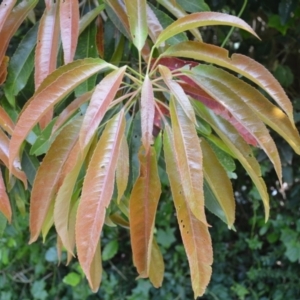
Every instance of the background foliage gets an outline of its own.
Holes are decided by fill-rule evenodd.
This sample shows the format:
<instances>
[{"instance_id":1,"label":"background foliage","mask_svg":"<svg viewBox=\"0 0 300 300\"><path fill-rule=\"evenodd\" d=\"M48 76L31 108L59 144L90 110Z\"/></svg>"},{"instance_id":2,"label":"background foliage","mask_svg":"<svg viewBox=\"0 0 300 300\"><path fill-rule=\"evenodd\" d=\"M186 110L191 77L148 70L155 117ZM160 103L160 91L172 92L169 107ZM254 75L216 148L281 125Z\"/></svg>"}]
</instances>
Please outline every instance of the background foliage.
<instances>
[{"instance_id":1,"label":"background foliage","mask_svg":"<svg viewBox=\"0 0 300 300\"><path fill-rule=\"evenodd\" d=\"M263 167L263 173L271 195L271 211L269 223L265 224L262 203L250 180L238 166L233 182L236 193L237 207L236 231L229 231L223 223L212 215L208 215L214 247L214 270L212 280L203 299L300 299L300 222L299 199L299 157L278 137L273 132L283 163L284 190L279 188L276 176L264 154L257 151L257 156ZM147 280L135 281L136 272L132 264L129 233L126 229L105 228L102 240L104 266L105 274L98 294L92 294L76 261L72 261L70 265L57 265L58 260L55 247L55 234L51 239L51 232L45 244L38 243L27 246L29 237L27 233L28 216L24 213L28 208L28 202L20 201L17 191L14 203L18 218L14 226L8 226L0 239L0 299L58 299L192 299L193 295L188 274L188 266L175 218L169 191L165 188L156 221L158 230L156 235L163 252L166 268L163 288L155 290ZM242 18L252 25L264 42L248 39L248 35L238 30L234 31L226 45L230 51L247 54L266 66L285 88L296 109L295 114L296 123L300 121L300 100L299 81L300 9L300 1L263 1L249 0ZM226 12L237 15L243 5L243 1L214 0L206 2L213 11ZM230 29L222 27L206 28L204 33L205 40L221 45ZM17 44L31 25L29 21L21 27L13 41ZM30 80L18 101L22 102L32 89ZM12 45L8 52L13 53L15 49ZM27 199L29 195L25 194L21 197Z\"/></svg>"}]
</instances>

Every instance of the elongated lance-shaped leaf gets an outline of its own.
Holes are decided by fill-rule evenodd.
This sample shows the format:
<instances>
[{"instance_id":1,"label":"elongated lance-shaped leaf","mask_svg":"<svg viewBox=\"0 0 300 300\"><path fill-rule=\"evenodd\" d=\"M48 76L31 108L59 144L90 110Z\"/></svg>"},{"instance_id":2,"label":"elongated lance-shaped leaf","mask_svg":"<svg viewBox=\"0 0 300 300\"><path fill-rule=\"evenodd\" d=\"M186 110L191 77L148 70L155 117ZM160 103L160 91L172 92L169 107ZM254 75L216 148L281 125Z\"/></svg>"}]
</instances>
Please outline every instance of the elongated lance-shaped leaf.
<instances>
[{"instance_id":1,"label":"elongated lance-shaped leaf","mask_svg":"<svg viewBox=\"0 0 300 300\"><path fill-rule=\"evenodd\" d=\"M6 80L8 72L7 70L9 59L9 57L8 56L4 56L2 60L1 62L0 60L0 85L2 85Z\"/></svg>"},{"instance_id":2,"label":"elongated lance-shaped leaf","mask_svg":"<svg viewBox=\"0 0 300 300\"><path fill-rule=\"evenodd\" d=\"M72 62L75 54L78 39L79 31L79 2L71 0L60 0L60 5L59 9L60 15L60 29L61 33L62 43L64 54L64 60L65 64Z\"/></svg>"},{"instance_id":3,"label":"elongated lance-shaped leaf","mask_svg":"<svg viewBox=\"0 0 300 300\"><path fill-rule=\"evenodd\" d=\"M149 5L147 3L146 11L147 9L147 24L149 32L149 35L151 38L154 44L156 42L157 38L163 29L162 25L161 24L153 11Z\"/></svg>"},{"instance_id":4,"label":"elongated lance-shaped leaf","mask_svg":"<svg viewBox=\"0 0 300 300\"><path fill-rule=\"evenodd\" d=\"M183 242L188 259L191 275L192 287L196 298L203 295L208 284L212 273L211 266L213 259L213 257L211 241L207 226L202 222L196 219L189 207L189 200L183 192L182 185L182 181L175 155L175 151L173 137L172 133L168 125L165 128L163 140L164 146L164 153L166 165L166 169L169 179L173 198L175 205L178 221Z\"/></svg>"},{"instance_id":5,"label":"elongated lance-shaped leaf","mask_svg":"<svg viewBox=\"0 0 300 300\"><path fill-rule=\"evenodd\" d=\"M226 171L220 163L217 157L205 139L202 139L201 144L203 155L203 165L204 177L208 183L210 187L218 201L226 217L227 222L229 229L233 226L235 218L235 201L231 182L228 177Z\"/></svg>"},{"instance_id":6,"label":"elongated lance-shaped leaf","mask_svg":"<svg viewBox=\"0 0 300 300\"><path fill-rule=\"evenodd\" d=\"M99 240L97 247L92 261L91 266L89 273L88 280L91 290L95 293L98 291L102 277L102 269L101 250L100 242Z\"/></svg>"},{"instance_id":7,"label":"elongated lance-shaped leaf","mask_svg":"<svg viewBox=\"0 0 300 300\"><path fill-rule=\"evenodd\" d=\"M143 147L141 147L139 152L140 172L139 176L133 187L129 202L129 218L130 228L131 244L133 255L133 261L139 275L139 277L144 278L149 277L149 273L151 260L151 252L156 212L161 191L160 179L159 177L155 150L152 146L147 153Z\"/></svg>"},{"instance_id":8,"label":"elongated lance-shaped leaf","mask_svg":"<svg viewBox=\"0 0 300 300\"><path fill-rule=\"evenodd\" d=\"M257 37L256 33L253 30L246 22L237 17L226 14L214 12L200 12L198 13L193 13L179 19L174 22L169 26L163 30L156 41L155 46L159 46L163 42L177 34L187 30L193 29L199 27L215 25L224 25L237 27L247 31Z\"/></svg>"},{"instance_id":9,"label":"elongated lance-shaped leaf","mask_svg":"<svg viewBox=\"0 0 300 300\"><path fill-rule=\"evenodd\" d=\"M8 169L9 163L9 142L10 142L8 137L0 128L0 159L4 164ZM26 189L27 189L27 180L26 175L22 170L21 172L21 168L20 159L16 158L13 163L12 171L11 171L14 176L19 179L23 182Z\"/></svg>"},{"instance_id":10,"label":"elongated lance-shaped leaf","mask_svg":"<svg viewBox=\"0 0 300 300\"><path fill-rule=\"evenodd\" d=\"M112 66L100 59L88 59L79 60L62 67L54 71L45 79L31 99L29 99L29 103L22 112L16 125L10 144L10 171L11 169L12 163L17 156L21 145L30 131L39 121L45 114L53 108L55 104L62 100L66 96L77 86L82 82L99 71Z\"/></svg>"},{"instance_id":11,"label":"elongated lance-shaped leaf","mask_svg":"<svg viewBox=\"0 0 300 300\"><path fill-rule=\"evenodd\" d=\"M257 141L260 146L265 152L273 164L280 182L282 182L282 176L281 163L278 151L274 141L265 125L258 117L256 113L252 110L240 99L242 97L233 87L225 85L218 77L210 76L206 76L206 66L204 65L192 69L192 75L190 77L203 89L211 96L229 110L230 112L249 132Z\"/></svg>"},{"instance_id":12,"label":"elongated lance-shaped leaf","mask_svg":"<svg viewBox=\"0 0 300 300\"><path fill-rule=\"evenodd\" d=\"M89 281L91 280L90 275L91 264L95 253L104 222L106 210L111 200L114 188L115 171L121 142L125 129L125 125L124 110L113 117L107 124L103 132L92 157L87 170L83 185L81 199L79 204L76 222L76 241L78 257L81 266Z\"/></svg>"},{"instance_id":13,"label":"elongated lance-shaped leaf","mask_svg":"<svg viewBox=\"0 0 300 300\"><path fill-rule=\"evenodd\" d=\"M1 107L0 108L0 127L4 130L9 134L11 135L14 129L15 125L14 123L6 111Z\"/></svg>"},{"instance_id":14,"label":"elongated lance-shaped leaf","mask_svg":"<svg viewBox=\"0 0 300 300\"><path fill-rule=\"evenodd\" d=\"M177 18L175 19L179 19L187 15L187 14L183 8L179 6L179 5L175 0L172 4L172 1L166 0L158 0L157 2L163 6L172 14ZM193 28L195 29L191 29L190 31L194 36L196 40L202 41L202 37L201 34L197 28ZM160 46L162 46L161 44Z\"/></svg>"},{"instance_id":15,"label":"elongated lance-shaped leaf","mask_svg":"<svg viewBox=\"0 0 300 300\"><path fill-rule=\"evenodd\" d=\"M122 82L123 77L127 66L125 66L112 72L105 77L97 86L93 94L89 105L84 117L83 123L80 132L80 145L82 150L85 148L96 131L110 104L114 98Z\"/></svg>"},{"instance_id":16,"label":"elongated lance-shaped leaf","mask_svg":"<svg viewBox=\"0 0 300 300\"><path fill-rule=\"evenodd\" d=\"M0 33L5 22L10 13L14 6L17 1L15 0L3 0L1 4L0 5Z\"/></svg>"},{"instance_id":17,"label":"elongated lance-shaped leaf","mask_svg":"<svg viewBox=\"0 0 300 300\"><path fill-rule=\"evenodd\" d=\"M174 148L177 167L182 188L182 192L187 200L190 208L192 212L198 220L202 221L205 224L207 224L204 208L203 181L202 154L200 143L195 127L195 126L186 115L179 104L171 98L170 104L170 108L172 127L174 138Z\"/></svg>"},{"instance_id":18,"label":"elongated lance-shaped leaf","mask_svg":"<svg viewBox=\"0 0 300 300\"><path fill-rule=\"evenodd\" d=\"M59 31L58 4L53 2L53 0L50 3L49 8L46 8L42 17L40 21L37 39L37 44L35 52L35 89L37 90L43 80L52 72L56 69L57 55L59 47Z\"/></svg>"},{"instance_id":19,"label":"elongated lance-shaped leaf","mask_svg":"<svg viewBox=\"0 0 300 300\"><path fill-rule=\"evenodd\" d=\"M164 270L165 268L162 254L156 241L153 237L152 244L151 253L151 257L149 273L149 279L154 287L157 288L161 287L162 285L164 274Z\"/></svg>"},{"instance_id":20,"label":"elongated lance-shaped leaf","mask_svg":"<svg viewBox=\"0 0 300 300\"><path fill-rule=\"evenodd\" d=\"M20 25L24 20L28 14L35 6L38 2L38 0L24 0L21 2L16 6L14 8L11 12L7 17L4 23L0 32L0 62L2 61L10 40Z\"/></svg>"},{"instance_id":21,"label":"elongated lance-shaped leaf","mask_svg":"<svg viewBox=\"0 0 300 300\"><path fill-rule=\"evenodd\" d=\"M43 223L41 227L41 231L42 235L43 243L45 243L47 236L50 230L53 225L54 221L54 198L52 198L48 207L48 209L44 218Z\"/></svg>"},{"instance_id":22,"label":"elongated lance-shaped leaf","mask_svg":"<svg viewBox=\"0 0 300 300\"><path fill-rule=\"evenodd\" d=\"M96 6L94 9L93 9L87 13L80 19L79 26L79 36L88 26L100 13L100 12L104 10L105 6L104 4Z\"/></svg>"},{"instance_id":23,"label":"elongated lance-shaped leaf","mask_svg":"<svg viewBox=\"0 0 300 300\"><path fill-rule=\"evenodd\" d=\"M119 158L117 162L116 175L116 181L118 193L117 202L119 203L127 187L129 176L129 149L128 145L125 134L122 138L122 139L120 147Z\"/></svg>"},{"instance_id":24,"label":"elongated lance-shaped leaf","mask_svg":"<svg viewBox=\"0 0 300 300\"><path fill-rule=\"evenodd\" d=\"M0 171L0 212L5 216L9 223L11 222L12 212L8 196L6 192L6 190L1 170Z\"/></svg>"},{"instance_id":25,"label":"elongated lance-shaped leaf","mask_svg":"<svg viewBox=\"0 0 300 300\"><path fill-rule=\"evenodd\" d=\"M260 166L254 156L250 147L243 139L238 133L233 126L226 121L219 117L209 110L201 103L197 101L194 101L193 104L198 115L211 125L214 130L234 154L237 159L238 159L249 175L253 182L257 188L263 202L265 210L265 220L268 220L269 216L269 197L265 183L261 176L261 171Z\"/></svg>"},{"instance_id":26,"label":"elongated lance-shaped leaf","mask_svg":"<svg viewBox=\"0 0 300 300\"><path fill-rule=\"evenodd\" d=\"M146 6L146 0L125 0L126 9L129 22L130 30L133 41L133 43L140 52L144 46L148 33L147 19Z\"/></svg>"},{"instance_id":27,"label":"elongated lance-shaped leaf","mask_svg":"<svg viewBox=\"0 0 300 300\"><path fill-rule=\"evenodd\" d=\"M207 65L208 66L201 66L197 67L197 72L201 69L203 74L207 77L212 78L216 78L229 88L235 92L240 98L243 101L251 108L260 119L278 133L289 143L296 153L300 154L300 139L298 131L288 118L278 107L274 105L256 89L250 85L225 71L216 67Z\"/></svg>"},{"instance_id":28,"label":"elongated lance-shaped leaf","mask_svg":"<svg viewBox=\"0 0 300 300\"><path fill-rule=\"evenodd\" d=\"M172 74L170 70L165 66L159 65L159 72L160 72L165 83L175 97L178 102L181 106L187 117L195 124L196 124L196 120L194 111L192 106L187 96L182 88L177 82L172 79Z\"/></svg>"},{"instance_id":29,"label":"elongated lance-shaped leaf","mask_svg":"<svg viewBox=\"0 0 300 300\"><path fill-rule=\"evenodd\" d=\"M224 67L240 74L252 81L268 93L287 114L292 123L294 123L293 116L293 109L290 101L283 89L278 82L268 70L263 66L249 57L239 54L233 54L230 58L227 50L216 46L200 42L188 41L170 47L161 55L166 56L184 57L204 61Z\"/></svg>"},{"instance_id":30,"label":"elongated lance-shaped leaf","mask_svg":"<svg viewBox=\"0 0 300 300\"><path fill-rule=\"evenodd\" d=\"M153 89L151 81L148 75L146 75L143 84L141 94L141 119L142 139L142 143L146 151L147 152L148 152L150 147L153 143L153 128L155 109L155 103Z\"/></svg>"},{"instance_id":31,"label":"elongated lance-shaped leaf","mask_svg":"<svg viewBox=\"0 0 300 300\"><path fill-rule=\"evenodd\" d=\"M30 230L31 234L30 243L34 242L38 237L39 234L51 202L58 190L59 186L59 181L61 176L61 172L64 166L65 162L69 155L78 138L79 127L81 123L81 119L75 120L69 124L62 130L53 143L43 160L37 172L32 189L30 207Z\"/></svg>"}]
</instances>

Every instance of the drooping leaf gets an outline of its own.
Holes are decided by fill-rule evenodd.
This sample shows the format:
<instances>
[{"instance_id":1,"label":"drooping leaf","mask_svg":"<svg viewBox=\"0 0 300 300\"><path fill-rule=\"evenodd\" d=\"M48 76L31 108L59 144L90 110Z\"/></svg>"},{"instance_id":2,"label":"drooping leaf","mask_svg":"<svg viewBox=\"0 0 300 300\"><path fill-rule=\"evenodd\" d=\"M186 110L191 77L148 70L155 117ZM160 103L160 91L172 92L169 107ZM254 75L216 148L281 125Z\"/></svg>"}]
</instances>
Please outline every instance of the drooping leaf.
<instances>
[{"instance_id":1,"label":"drooping leaf","mask_svg":"<svg viewBox=\"0 0 300 300\"><path fill-rule=\"evenodd\" d=\"M15 52L11 58L8 68L8 75L7 80L4 86L5 95L9 102L14 108L15 104L15 97L25 86L30 76L33 69L34 63L34 50L36 43L38 27L38 24L32 27L23 38Z\"/></svg>"},{"instance_id":2,"label":"drooping leaf","mask_svg":"<svg viewBox=\"0 0 300 300\"><path fill-rule=\"evenodd\" d=\"M43 160L37 172L32 189L30 205L30 230L31 234L30 243L34 242L38 237L45 218L49 209L50 204L58 190L59 186L59 181L61 178L61 172L64 166L64 164L78 138L78 133L81 119L74 121L67 125L56 138Z\"/></svg>"},{"instance_id":3,"label":"drooping leaf","mask_svg":"<svg viewBox=\"0 0 300 300\"><path fill-rule=\"evenodd\" d=\"M11 12L7 17L4 23L0 32L0 62L2 61L11 38L24 20L29 12L34 8L38 1L39 0L24 0L21 2L16 6L14 8Z\"/></svg>"},{"instance_id":4,"label":"drooping leaf","mask_svg":"<svg viewBox=\"0 0 300 300\"><path fill-rule=\"evenodd\" d=\"M60 15L60 27L62 42L64 53L64 60L65 64L72 62L74 57L78 40L79 32L79 2L71 0L61 0L59 9Z\"/></svg>"},{"instance_id":5,"label":"drooping leaf","mask_svg":"<svg viewBox=\"0 0 300 300\"><path fill-rule=\"evenodd\" d=\"M163 28L156 15L150 6L147 3L146 9L147 23L149 34L154 44L156 41L156 40Z\"/></svg>"},{"instance_id":6,"label":"drooping leaf","mask_svg":"<svg viewBox=\"0 0 300 300\"><path fill-rule=\"evenodd\" d=\"M142 146L139 152L140 170L139 176L133 187L129 202L129 218L130 228L131 244L133 255L133 261L140 278L145 278L149 276L150 267L154 225L156 212L161 191L160 181L158 173L157 163L155 150L152 146L147 153Z\"/></svg>"},{"instance_id":7,"label":"drooping leaf","mask_svg":"<svg viewBox=\"0 0 300 300\"><path fill-rule=\"evenodd\" d=\"M202 153L199 140L196 131L195 126L186 115L179 104L171 100L170 105L172 128L174 139L174 154L179 175L182 191L182 193L187 200L190 209L197 219L206 224L206 219L204 209L203 180Z\"/></svg>"},{"instance_id":8,"label":"drooping leaf","mask_svg":"<svg viewBox=\"0 0 300 300\"><path fill-rule=\"evenodd\" d=\"M126 10L128 18L130 30L133 42L133 43L140 52L144 46L148 33L147 19L146 0L125 0Z\"/></svg>"},{"instance_id":9,"label":"drooping leaf","mask_svg":"<svg viewBox=\"0 0 300 300\"><path fill-rule=\"evenodd\" d=\"M265 219L267 220L269 216L269 197L265 183L261 176L261 171L260 166L254 156L250 147L243 139L234 128L226 121L217 116L212 112L205 108L205 106L199 102L194 101L194 106L198 115L209 123L215 131L224 142L234 154L243 166L256 186L264 204L265 212Z\"/></svg>"},{"instance_id":10,"label":"drooping leaf","mask_svg":"<svg viewBox=\"0 0 300 300\"><path fill-rule=\"evenodd\" d=\"M181 106L187 117L195 124L196 124L196 120L193 108L187 96L184 92L180 85L174 80L172 78L172 74L170 70L166 67L161 65L159 65L159 70L162 76L165 83L175 97L178 102Z\"/></svg>"},{"instance_id":11,"label":"drooping leaf","mask_svg":"<svg viewBox=\"0 0 300 300\"><path fill-rule=\"evenodd\" d=\"M233 87L229 84L228 86L222 82L219 78L212 75L206 75L206 70L208 73L211 67L204 65L200 65L191 71L195 76L190 77L209 94L226 108L246 129L255 139L270 159L273 164L280 182L282 179L281 163L278 151L274 141L271 137L268 130L262 121L258 118L256 113L250 109L240 98L247 95L240 93ZM251 98L249 99L252 95L251 94L247 97L251 102ZM242 83L239 85L243 86Z\"/></svg>"},{"instance_id":12,"label":"drooping leaf","mask_svg":"<svg viewBox=\"0 0 300 300\"><path fill-rule=\"evenodd\" d=\"M121 142L125 129L125 124L124 113L123 110L113 117L107 124L102 134L89 164L83 185L81 199L79 204L76 222L76 241L78 257L81 266L89 281L91 281L90 271L92 262L99 240L105 218L106 209L109 205L113 192L114 187L115 171Z\"/></svg>"},{"instance_id":13,"label":"drooping leaf","mask_svg":"<svg viewBox=\"0 0 300 300\"><path fill-rule=\"evenodd\" d=\"M152 241L151 256L149 274L149 279L154 287L157 288L161 287L162 285L164 274L164 270L165 268L162 254L156 241L154 237Z\"/></svg>"},{"instance_id":14,"label":"drooping leaf","mask_svg":"<svg viewBox=\"0 0 300 300\"><path fill-rule=\"evenodd\" d=\"M93 9L87 13L80 19L79 26L79 35L87 28L100 13L100 12L104 10L105 6L105 5L102 4L97 6ZM79 42L78 44L80 44Z\"/></svg>"},{"instance_id":15,"label":"drooping leaf","mask_svg":"<svg viewBox=\"0 0 300 300\"><path fill-rule=\"evenodd\" d=\"M152 136L154 119L155 107L155 103L153 89L151 80L150 80L148 75L146 75L143 84L141 94L141 119L142 139L142 143L147 153L149 149L153 142L153 134Z\"/></svg>"},{"instance_id":16,"label":"drooping leaf","mask_svg":"<svg viewBox=\"0 0 300 300\"><path fill-rule=\"evenodd\" d=\"M37 45L35 51L35 90L39 87L42 81L52 72L56 69L57 56L59 47L59 27L58 8L58 4L51 1L50 7L45 9L44 13L40 21L37 39Z\"/></svg>"},{"instance_id":17,"label":"drooping leaf","mask_svg":"<svg viewBox=\"0 0 300 300\"><path fill-rule=\"evenodd\" d=\"M0 31L1 31L4 24L6 20L14 6L17 1L18 0L3 0L1 4L0 5Z\"/></svg>"},{"instance_id":18,"label":"drooping leaf","mask_svg":"<svg viewBox=\"0 0 300 300\"><path fill-rule=\"evenodd\" d=\"M54 221L54 198L52 198L49 205L41 227L41 231L42 235L43 243L45 243L47 236L50 230L53 225ZM31 243L31 241L28 242Z\"/></svg>"},{"instance_id":19,"label":"drooping leaf","mask_svg":"<svg viewBox=\"0 0 300 300\"><path fill-rule=\"evenodd\" d=\"M9 223L11 222L12 212L8 196L6 192L6 190L1 170L0 171L0 212L5 216Z\"/></svg>"},{"instance_id":20,"label":"drooping leaf","mask_svg":"<svg viewBox=\"0 0 300 300\"><path fill-rule=\"evenodd\" d=\"M173 136L169 126L166 126L163 139L164 145L164 154L166 163L166 167L169 179L173 198L175 206L182 239L188 259L191 275L192 287L194 292L195 298L203 295L211 277L211 266L213 258L211 241L207 226L202 222L196 218L190 209L188 204L189 200L182 191L182 180L180 176L178 165L176 161L174 143L173 138L176 136Z\"/></svg>"},{"instance_id":21,"label":"drooping leaf","mask_svg":"<svg viewBox=\"0 0 300 300\"><path fill-rule=\"evenodd\" d=\"M7 70L8 66L9 58L8 56L4 56L2 60L1 62L0 60L0 85L2 85L6 80L8 71Z\"/></svg>"},{"instance_id":22,"label":"drooping leaf","mask_svg":"<svg viewBox=\"0 0 300 300\"><path fill-rule=\"evenodd\" d=\"M86 112L80 132L80 144L82 150L89 142L91 138L94 134L97 128L105 114L111 102L114 98L118 90L123 78L127 66L121 68L114 71L109 74L97 85L91 99L90 103Z\"/></svg>"},{"instance_id":23,"label":"drooping leaf","mask_svg":"<svg viewBox=\"0 0 300 300\"><path fill-rule=\"evenodd\" d=\"M104 58L105 54L105 48L104 44L108 44L103 41L105 41L104 36L104 22L100 16L99 15L96 21L96 27L97 31L96 36L96 40L97 50L100 57L100 58Z\"/></svg>"},{"instance_id":24,"label":"drooping leaf","mask_svg":"<svg viewBox=\"0 0 300 300\"><path fill-rule=\"evenodd\" d=\"M201 144L203 155L203 166L204 176L210 187L217 199L225 214L227 221L228 226L231 228L234 222L235 218L235 201L233 192L232 185L224 169L218 160L218 159L209 145L203 138Z\"/></svg>"},{"instance_id":25,"label":"drooping leaf","mask_svg":"<svg viewBox=\"0 0 300 300\"><path fill-rule=\"evenodd\" d=\"M9 134L11 135L14 129L14 123L6 111L1 107L0 108L0 127L4 130Z\"/></svg>"},{"instance_id":26,"label":"drooping leaf","mask_svg":"<svg viewBox=\"0 0 300 300\"><path fill-rule=\"evenodd\" d=\"M185 16L179 19L174 22L169 26L162 31L157 40L154 46L159 46L163 42L169 38L181 32L199 27L214 25L224 25L237 27L245 30L257 37L256 33L253 30L246 22L237 17L226 14L214 12L200 12L198 13L193 13Z\"/></svg>"},{"instance_id":27,"label":"drooping leaf","mask_svg":"<svg viewBox=\"0 0 300 300\"><path fill-rule=\"evenodd\" d=\"M101 253L100 240L97 244L97 247L94 255L93 258L89 272L89 276L87 276L89 283L90 286L93 292L95 293L98 291L102 276L102 268Z\"/></svg>"},{"instance_id":28,"label":"drooping leaf","mask_svg":"<svg viewBox=\"0 0 300 300\"><path fill-rule=\"evenodd\" d=\"M116 181L118 192L117 203L119 203L127 187L129 176L129 150L126 138L127 137L123 135L120 147L119 158L117 162L116 175Z\"/></svg>"},{"instance_id":29,"label":"drooping leaf","mask_svg":"<svg viewBox=\"0 0 300 300\"><path fill-rule=\"evenodd\" d=\"M287 114L292 123L294 123L293 118L293 109L290 101L283 89L278 82L268 70L263 66L249 57L239 54L233 54L230 58L228 51L223 48L200 42L188 41L169 47L163 54L163 56L170 56L190 58L204 61L209 63L216 64L236 72L251 80L252 81L268 93Z\"/></svg>"},{"instance_id":30,"label":"drooping leaf","mask_svg":"<svg viewBox=\"0 0 300 300\"><path fill-rule=\"evenodd\" d=\"M79 60L64 66L51 73L43 82L30 100L29 103L23 111L20 116L11 139L10 146L10 170L13 161L17 156L21 145L30 131L48 111L52 109L54 105L64 98L67 95L77 86L82 82L97 72L106 68L110 67L110 65L102 60L88 58L83 60Z\"/></svg>"}]
</instances>

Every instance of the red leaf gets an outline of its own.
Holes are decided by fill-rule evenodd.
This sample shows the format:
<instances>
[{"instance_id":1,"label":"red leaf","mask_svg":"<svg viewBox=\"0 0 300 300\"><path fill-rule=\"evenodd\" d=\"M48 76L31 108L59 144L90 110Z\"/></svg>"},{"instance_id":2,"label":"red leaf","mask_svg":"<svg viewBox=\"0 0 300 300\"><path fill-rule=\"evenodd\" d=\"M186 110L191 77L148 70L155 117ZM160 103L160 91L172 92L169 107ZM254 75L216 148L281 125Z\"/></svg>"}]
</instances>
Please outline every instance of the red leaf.
<instances>
[{"instance_id":1,"label":"red leaf","mask_svg":"<svg viewBox=\"0 0 300 300\"><path fill-rule=\"evenodd\" d=\"M0 108L0 125L7 133L11 135L13 132L15 126L13 121L12 121L10 117L5 110L1 107Z\"/></svg>"},{"instance_id":2,"label":"red leaf","mask_svg":"<svg viewBox=\"0 0 300 300\"><path fill-rule=\"evenodd\" d=\"M2 175L1 170L0 169L0 210L7 219L10 224L11 221L12 213L10 204L8 196L6 192L6 190Z\"/></svg>"},{"instance_id":3,"label":"red leaf","mask_svg":"<svg viewBox=\"0 0 300 300\"><path fill-rule=\"evenodd\" d=\"M1 62L0 63L0 87L6 80L7 74L7 70L9 59L9 57L8 56L4 56Z\"/></svg>"},{"instance_id":4,"label":"red leaf","mask_svg":"<svg viewBox=\"0 0 300 300\"><path fill-rule=\"evenodd\" d=\"M79 32L79 1L69 0L60 1L60 23L62 42L64 53L64 60L65 64L72 62L74 57L77 45Z\"/></svg>"},{"instance_id":5,"label":"red leaf","mask_svg":"<svg viewBox=\"0 0 300 300\"><path fill-rule=\"evenodd\" d=\"M12 9L17 1L18 0L3 0L1 4L0 5L0 31L1 31L4 24Z\"/></svg>"}]
</instances>

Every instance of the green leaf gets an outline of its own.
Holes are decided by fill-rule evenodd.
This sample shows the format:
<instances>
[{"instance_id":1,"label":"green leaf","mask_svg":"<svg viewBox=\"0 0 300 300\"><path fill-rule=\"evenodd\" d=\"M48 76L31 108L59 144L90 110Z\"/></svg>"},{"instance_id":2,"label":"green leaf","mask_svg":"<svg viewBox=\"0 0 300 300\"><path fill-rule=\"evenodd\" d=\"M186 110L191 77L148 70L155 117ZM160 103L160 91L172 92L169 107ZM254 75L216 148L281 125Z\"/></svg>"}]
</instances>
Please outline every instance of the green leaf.
<instances>
[{"instance_id":1,"label":"green leaf","mask_svg":"<svg viewBox=\"0 0 300 300\"><path fill-rule=\"evenodd\" d=\"M119 248L119 244L117 240L113 240L108 243L107 243L103 249L102 254L102 260L105 261L109 260L114 257L117 253Z\"/></svg>"},{"instance_id":2,"label":"green leaf","mask_svg":"<svg viewBox=\"0 0 300 300\"><path fill-rule=\"evenodd\" d=\"M93 21L100 13L100 12L104 10L105 6L106 5L102 4L97 6L96 7L81 17L79 24L79 35L81 35L85 30ZM78 44L78 48L81 44L80 38L79 37Z\"/></svg>"},{"instance_id":3,"label":"green leaf","mask_svg":"<svg viewBox=\"0 0 300 300\"><path fill-rule=\"evenodd\" d=\"M0 212L0 239L3 236L5 229L7 225L7 220L5 216Z\"/></svg>"},{"instance_id":4,"label":"green leaf","mask_svg":"<svg viewBox=\"0 0 300 300\"><path fill-rule=\"evenodd\" d=\"M210 9L208 5L206 4L204 0L191 0L187 1L183 0L175 0L185 11L190 12L195 12L210 11Z\"/></svg>"},{"instance_id":5,"label":"green leaf","mask_svg":"<svg viewBox=\"0 0 300 300\"><path fill-rule=\"evenodd\" d=\"M145 44L145 43L148 33L147 19L146 6L147 1L145 0L125 0L126 10L129 22L130 30L133 41L133 43L139 51L141 51Z\"/></svg>"},{"instance_id":6,"label":"green leaf","mask_svg":"<svg viewBox=\"0 0 300 300\"><path fill-rule=\"evenodd\" d=\"M73 272L68 273L63 279L63 282L66 284L71 285L69 286L75 287L79 284L81 280L81 276L77 273Z\"/></svg>"}]
</instances>

